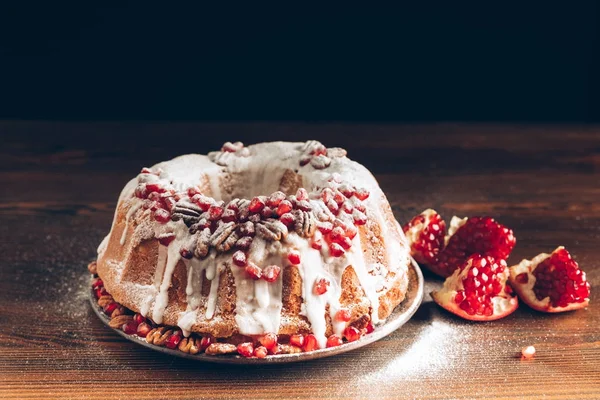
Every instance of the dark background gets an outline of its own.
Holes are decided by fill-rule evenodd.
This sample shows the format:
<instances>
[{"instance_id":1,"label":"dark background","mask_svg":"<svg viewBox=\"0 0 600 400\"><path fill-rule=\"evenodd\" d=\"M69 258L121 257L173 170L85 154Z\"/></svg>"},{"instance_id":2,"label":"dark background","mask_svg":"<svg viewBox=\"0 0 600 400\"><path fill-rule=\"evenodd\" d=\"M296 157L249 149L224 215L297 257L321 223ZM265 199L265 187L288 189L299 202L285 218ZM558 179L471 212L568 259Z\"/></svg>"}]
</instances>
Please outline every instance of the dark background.
<instances>
[{"instance_id":1,"label":"dark background","mask_svg":"<svg viewBox=\"0 0 600 400\"><path fill-rule=\"evenodd\" d=\"M592 1L507 3L503 2L429 2L420 5L391 7L319 6L286 5L266 8L228 3L226 8L123 2L116 5L85 3L39 2L0 7L0 119L110 120L288 120L313 121L447 121L589 122L600 121L600 94L597 15L599 7Z\"/></svg>"}]
</instances>

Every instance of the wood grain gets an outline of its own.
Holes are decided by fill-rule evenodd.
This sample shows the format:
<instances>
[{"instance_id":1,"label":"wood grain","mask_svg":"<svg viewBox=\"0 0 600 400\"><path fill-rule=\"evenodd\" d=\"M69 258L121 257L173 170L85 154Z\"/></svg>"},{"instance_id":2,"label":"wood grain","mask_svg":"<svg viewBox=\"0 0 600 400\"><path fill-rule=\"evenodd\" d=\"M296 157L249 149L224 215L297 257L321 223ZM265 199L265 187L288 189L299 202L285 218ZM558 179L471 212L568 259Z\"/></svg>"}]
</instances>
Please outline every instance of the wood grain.
<instances>
[{"instance_id":1,"label":"wood grain","mask_svg":"<svg viewBox=\"0 0 600 400\"><path fill-rule=\"evenodd\" d=\"M600 310L595 289L600 286L600 202L600 126L581 126L306 124L89 123L27 122L0 122L0 255L0 399L56 398L95 399L164 398L251 399L288 398L433 398L511 398L600 399ZM586 271L593 288L590 308L560 315L545 315L521 306L513 316L491 323L472 323L454 318L434 305L428 295L414 318L391 336L363 349L327 359L296 365L247 368L211 365L166 356L129 343L103 326L86 303L87 261L94 257L96 247L109 228L120 188L144 166L192 151L203 153L218 148L223 141L305 140L310 138L347 148L350 156L372 170L390 200L397 219L402 222L426 207L434 207L448 219L453 215L491 215L514 229L518 242L510 261L515 262L564 244ZM524 345L534 345L538 351L535 360L524 362L517 355ZM441 285L441 281L427 274L426 293Z\"/></svg>"}]
</instances>

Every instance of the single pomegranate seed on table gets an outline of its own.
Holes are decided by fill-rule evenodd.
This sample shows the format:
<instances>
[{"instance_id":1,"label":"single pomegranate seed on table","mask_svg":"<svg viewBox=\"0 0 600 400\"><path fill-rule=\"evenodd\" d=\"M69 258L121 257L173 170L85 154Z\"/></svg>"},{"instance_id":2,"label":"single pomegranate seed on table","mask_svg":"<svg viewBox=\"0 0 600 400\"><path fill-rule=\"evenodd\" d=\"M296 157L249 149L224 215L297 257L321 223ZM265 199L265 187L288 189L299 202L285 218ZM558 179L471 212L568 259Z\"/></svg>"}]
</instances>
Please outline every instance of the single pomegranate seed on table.
<instances>
[{"instance_id":1,"label":"single pomegranate seed on table","mask_svg":"<svg viewBox=\"0 0 600 400\"><path fill-rule=\"evenodd\" d=\"M182 338L182 336L181 331L176 331L170 336L169 336L164 345L168 348L171 349L175 349L179 344Z\"/></svg>"},{"instance_id":2,"label":"single pomegranate seed on table","mask_svg":"<svg viewBox=\"0 0 600 400\"><path fill-rule=\"evenodd\" d=\"M343 308L339 310L336 312L334 320L341 322L346 322L350 321L351 317L351 313L350 310Z\"/></svg>"},{"instance_id":3,"label":"single pomegranate seed on table","mask_svg":"<svg viewBox=\"0 0 600 400\"><path fill-rule=\"evenodd\" d=\"M535 356L536 350L534 346L528 346L526 347L525 347L521 350L522 358L527 359L531 359Z\"/></svg>"},{"instance_id":4,"label":"single pomegranate seed on table","mask_svg":"<svg viewBox=\"0 0 600 400\"><path fill-rule=\"evenodd\" d=\"M171 217L170 213L166 210L162 209L158 209L154 212L154 216L155 220L163 224L164 224L170 221Z\"/></svg>"},{"instance_id":5,"label":"single pomegranate seed on table","mask_svg":"<svg viewBox=\"0 0 600 400\"><path fill-rule=\"evenodd\" d=\"M258 266L253 263L249 262L247 266L246 265L245 270L248 276L255 280L256 280L260 279L262 275L262 271Z\"/></svg>"},{"instance_id":6,"label":"single pomegranate seed on table","mask_svg":"<svg viewBox=\"0 0 600 400\"><path fill-rule=\"evenodd\" d=\"M254 351L253 356L259 358L264 358L267 356L268 352L267 348L266 348L263 346L258 346Z\"/></svg>"},{"instance_id":7,"label":"single pomegranate seed on table","mask_svg":"<svg viewBox=\"0 0 600 400\"><path fill-rule=\"evenodd\" d=\"M317 295L322 295L327 292L328 289L330 285L330 281L329 280L324 278L320 278L315 281L313 288L313 292Z\"/></svg>"},{"instance_id":8,"label":"single pomegranate seed on table","mask_svg":"<svg viewBox=\"0 0 600 400\"><path fill-rule=\"evenodd\" d=\"M245 267L247 264L247 259L246 255L243 251L239 250L235 251L232 257L233 263L237 266L241 267Z\"/></svg>"},{"instance_id":9,"label":"single pomegranate seed on table","mask_svg":"<svg viewBox=\"0 0 600 400\"><path fill-rule=\"evenodd\" d=\"M136 334L137 332L138 324L133 320L122 325L122 329L124 333L131 335Z\"/></svg>"},{"instance_id":10,"label":"single pomegranate seed on table","mask_svg":"<svg viewBox=\"0 0 600 400\"><path fill-rule=\"evenodd\" d=\"M249 342L244 342L246 343L242 343L237 346L237 350L239 354L245 357L251 357L253 356L254 348L253 343Z\"/></svg>"},{"instance_id":11,"label":"single pomegranate seed on table","mask_svg":"<svg viewBox=\"0 0 600 400\"><path fill-rule=\"evenodd\" d=\"M303 347L304 341L304 336L300 334L294 334L290 336L289 342L291 345L299 347Z\"/></svg>"},{"instance_id":12,"label":"single pomegranate seed on table","mask_svg":"<svg viewBox=\"0 0 600 400\"><path fill-rule=\"evenodd\" d=\"M297 250L291 250L288 254L287 259L288 257L289 262L294 265L299 265L301 261L300 254Z\"/></svg>"},{"instance_id":13,"label":"single pomegranate seed on table","mask_svg":"<svg viewBox=\"0 0 600 400\"><path fill-rule=\"evenodd\" d=\"M313 334L309 334L305 336L304 337L304 343L302 347L303 351L306 352L313 351L318 349L318 342L316 338Z\"/></svg>"},{"instance_id":14,"label":"single pomegranate seed on table","mask_svg":"<svg viewBox=\"0 0 600 400\"><path fill-rule=\"evenodd\" d=\"M349 341L347 342L352 342L357 340L361 337L361 333L356 327L350 326L344 330L344 337Z\"/></svg>"},{"instance_id":15,"label":"single pomegranate seed on table","mask_svg":"<svg viewBox=\"0 0 600 400\"><path fill-rule=\"evenodd\" d=\"M262 277L265 281L269 282L273 282L276 281L279 275L281 270L279 266L275 265L268 265L262 272Z\"/></svg>"},{"instance_id":16,"label":"single pomegranate seed on table","mask_svg":"<svg viewBox=\"0 0 600 400\"><path fill-rule=\"evenodd\" d=\"M289 213L284 213L284 214L280 216L279 221L288 226L292 225L295 221L295 220L294 216L291 213L287 212Z\"/></svg>"},{"instance_id":17,"label":"single pomegranate seed on table","mask_svg":"<svg viewBox=\"0 0 600 400\"><path fill-rule=\"evenodd\" d=\"M343 340L342 339L339 335L333 334L327 339L326 346L327 348L339 346L343 344Z\"/></svg>"},{"instance_id":18,"label":"single pomegranate seed on table","mask_svg":"<svg viewBox=\"0 0 600 400\"><path fill-rule=\"evenodd\" d=\"M152 328L148 323L144 322L141 322L137 327L137 332L136 330L137 335L143 338L145 338L152 329Z\"/></svg>"},{"instance_id":19,"label":"single pomegranate seed on table","mask_svg":"<svg viewBox=\"0 0 600 400\"><path fill-rule=\"evenodd\" d=\"M278 338L276 334L274 333L266 333L265 335L261 336L258 340L259 343L267 349L273 349L278 343Z\"/></svg>"},{"instance_id":20,"label":"single pomegranate seed on table","mask_svg":"<svg viewBox=\"0 0 600 400\"><path fill-rule=\"evenodd\" d=\"M265 206L265 202L259 197L254 197L251 201L248 207L249 211L253 213L259 213Z\"/></svg>"},{"instance_id":21,"label":"single pomegranate seed on table","mask_svg":"<svg viewBox=\"0 0 600 400\"><path fill-rule=\"evenodd\" d=\"M282 216L285 214L290 212L293 208L291 202L287 200L282 200L277 207L276 211L278 215Z\"/></svg>"}]
</instances>

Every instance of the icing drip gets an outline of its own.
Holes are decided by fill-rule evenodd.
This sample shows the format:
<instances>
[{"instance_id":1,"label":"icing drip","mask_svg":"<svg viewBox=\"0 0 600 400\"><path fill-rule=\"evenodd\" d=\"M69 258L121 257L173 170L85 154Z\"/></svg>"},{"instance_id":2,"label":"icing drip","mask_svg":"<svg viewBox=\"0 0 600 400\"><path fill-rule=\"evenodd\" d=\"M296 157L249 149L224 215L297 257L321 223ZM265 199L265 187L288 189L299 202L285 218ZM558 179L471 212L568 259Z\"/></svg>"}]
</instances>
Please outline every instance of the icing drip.
<instances>
[{"instance_id":1,"label":"icing drip","mask_svg":"<svg viewBox=\"0 0 600 400\"><path fill-rule=\"evenodd\" d=\"M120 244L123 245L125 244L127 232L128 231L129 223L130 220L138 209L142 206L142 202L136 199L132 205L130 207L126 215L125 222L125 226L123 230L122 235L120 239Z\"/></svg>"},{"instance_id":2,"label":"icing drip","mask_svg":"<svg viewBox=\"0 0 600 400\"><path fill-rule=\"evenodd\" d=\"M167 259L162 281L160 285L158 294L155 300L152 315L153 321L159 324L163 321L164 312L168 304L168 290L171 284L171 281L174 270L181 257L179 253L179 246L173 245L168 247L167 254Z\"/></svg>"}]
</instances>

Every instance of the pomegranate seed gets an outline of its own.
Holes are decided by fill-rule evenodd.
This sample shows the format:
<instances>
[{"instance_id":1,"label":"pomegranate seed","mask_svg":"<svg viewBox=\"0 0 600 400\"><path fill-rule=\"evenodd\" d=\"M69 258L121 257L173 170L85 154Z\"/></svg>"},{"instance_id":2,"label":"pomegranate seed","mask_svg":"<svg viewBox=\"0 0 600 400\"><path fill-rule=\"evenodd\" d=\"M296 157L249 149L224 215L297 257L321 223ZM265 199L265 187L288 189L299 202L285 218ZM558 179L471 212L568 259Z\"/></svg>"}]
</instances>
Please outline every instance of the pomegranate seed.
<instances>
[{"instance_id":1,"label":"pomegranate seed","mask_svg":"<svg viewBox=\"0 0 600 400\"><path fill-rule=\"evenodd\" d=\"M244 342L246 343L242 343L237 346L237 350L239 354L245 357L252 357L254 350L253 343L251 342Z\"/></svg>"},{"instance_id":2,"label":"pomegranate seed","mask_svg":"<svg viewBox=\"0 0 600 400\"><path fill-rule=\"evenodd\" d=\"M316 338L313 334L309 334L304 337L303 351L306 352L313 351L318 349L318 342Z\"/></svg>"},{"instance_id":3,"label":"pomegranate seed","mask_svg":"<svg viewBox=\"0 0 600 400\"><path fill-rule=\"evenodd\" d=\"M341 226L337 226L331 231L330 236L331 240L336 242L340 241L345 237L345 233L342 227Z\"/></svg>"},{"instance_id":4,"label":"pomegranate seed","mask_svg":"<svg viewBox=\"0 0 600 400\"><path fill-rule=\"evenodd\" d=\"M237 219L236 211L235 211L232 209L225 209L223 212L221 219L225 222L229 222L236 221Z\"/></svg>"},{"instance_id":5,"label":"pomegranate seed","mask_svg":"<svg viewBox=\"0 0 600 400\"><path fill-rule=\"evenodd\" d=\"M278 338L276 334L274 333L267 333L259 338L258 341L261 345L270 350L276 347L278 343Z\"/></svg>"},{"instance_id":6,"label":"pomegranate seed","mask_svg":"<svg viewBox=\"0 0 600 400\"><path fill-rule=\"evenodd\" d=\"M286 199L286 195L282 192L278 191L271 194L266 203L269 207L276 208L279 206L282 201Z\"/></svg>"},{"instance_id":7,"label":"pomegranate seed","mask_svg":"<svg viewBox=\"0 0 600 400\"><path fill-rule=\"evenodd\" d=\"M361 333L356 327L350 326L344 330L344 337L349 341L347 342L352 342L358 340L360 337Z\"/></svg>"},{"instance_id":8,"label":"pomegranate seed","mask_svg":"<svg viewBox=\"0 0 600 400\"><path fill-rule=\"evenodd\" d=\"M224 211L222 207L216 206L211 206L208 211L209 213L209 220L214 221L219 220L221 217Z\"/></svg>"},{"instance_id":9,"label":"pomegranate seed","mask_svg":"<svg viewBox=\"0 0 600 400\"><path fill-rule=\"evenodd\" d=\"M250 221L246 221L238 226L238 232L239 232L241 236L248 236L253 237L255 234L255 230L254 223Z\"/></svg>"},{"instance_id":10,"label":"pomegranate seed","mask_svg":"<svg viewBox=\"0 0 600 400\"><path fill-rule=\"evenodd\" d=\"M329 222L324 221L324 222L319 221L317 224L317 228L324 234L326 234L330 233L333 229L333 224Z\"/></svg>"},{"instance_id":11,"label":"pomegranate seed","mask_svg":"<svg viewBox=\"0 0 600 400\"><path fill-rule=\"evenodd\" d=\"M300 166L304 166L310 162L311 161L311 157L305 156L301 158L299 162Z\"/></svg>"},{"instance_id":12,"label":"pomegranate seed","mask_svg":"<svg viewBox=\"0 0 600 400\"><path fill-rule=\"evenodd\" d=\"M175 331L166 341L164 345L168 348L171 349L175 349L179 344L182 338L181 332L179 331Z\"/></svg>"},{"instance_id":13,"label":"pomegranate seed","mask_svg":"<svg viewBox=\"0 0 600 400\"><path fill-rule=\"evenodd\" d=\"M327 292L328 289L330 284L329 280L328 280L324 278L321 278L316 280L314 284L313 291L316 295L322 295Z\"/></svg>"},{"instance_id":14,"label":"pomegranate seed","mask_svg":"<svg viewBox=\"0 0 600 400\"><path fill-rule=\"evenodd\" d=\"M159 243L164 246L168 246L175 238L175 235L171 234L165 234L158 237L158 239Z\"/></svg>"},{"instance_id":15,"label":"pomegranate seed","mask_svg":"<svg viewBox=\"0 0 600 400\"><path fill-rule=\"evenodd\" d=\"M299 347L303 347L304 341L304 336L300 334L293 334L292 336L291 334L289 341L290 345L296 346Z\"/></svg>"},{"instance_id":16,"label":"pomegranate seed","mask_svg":"<svg viewBox=\"0 0 600 400\"><path fill-rule=\"evenodd\" d=\"M152 172L149 168L145 167L143 168L142 169L140 173L143 174L152 174Z\"/></svg>"},{"instance_id":17,"label":"pomegranate seed","mask_svg":"<svg viewBox=\"0 0 600 400\"><path fill-rule=\"evenodd\" d=\"M153 192L160 193L164 193L166 190L158 184L156 183L147 183L146 185L146 189L149 193Z\"/></svg>"},{"instance_id":18,"label":"pomegranate seed","mask_svg":"<svg viewBox=\"0 0 600 400\"><path fill-rule=\"evenodd\" d=\"M526 346L528 347L524 347L521 351L522 357L526 359L531 359L535 356L536 350L534 346Z\"/></svg>"},{"instance_id":19,"label":"pomegranate seed","mask_svg":"<svg viewBox=\"0 0 600 400\"><path fill-rule=\"evenodd\" d=\"M148 323L144 322L141 322L137 327L137 332L136 330L137 335L143 338L145 338L152 329L152 328Z\"/></svg>"},{"instance_id":20,"label":"pomegranate seed","mask_svg":"<svg viewBox=\"0 0 600 400\"><path fill-rule=\"evenodd\" d=\"M326 344L327 348L339 346L343 344L343 340L342 339L339 335L333 334L327 339L327 343Z\"/></svg>"},{"instance_id":21,"label":"pomegranate seed","mask_svg":"<svg viewBox=\"0 0 600 400\"><path fill-rule=\"evenodd\" d=\"M330 199L326 204L326 205L332 213L337 214L339 210L339 207L337 203L332 199Z\"/></svg>"},{"instance_id":22,"label":"pomegranate seed","mask_svg":"<svg viewBox=\"0 0 600 400\"><path fill-rule=\"evenodd\" d=\"M355 191L351 186L346 184L342 184L338 189L345 197L350 198L354 195Z\"/></svg>"},{"instance_id":23,"label":"pomegranate seed","mask_svg":"<svg viewBox=\"0 0 600 400\"><path fill-rule=\"evenodd\" d=\"M95 294L96 298L99 298L104 295L108 295L108 293L104 287L102 287L95 290Z\"/></svg>"},{"instance_id":24,"label":"pomegranate seed","mask_svg":"<svg viewBox=\"0 0 600 400\"><path fill-rule=\"evenodd\" d=\"M308 200L308 192L303 188L299 188L296 194L296 198L298 201L307 200Z\"/></svg>"},{"instance_id":25,"label":"pomegranate seed","mask_svg":"<svg viewBox=\"0 0 600 400\"><path fill-rule=\"evenodd\" d=\"M235 252L234 253L232 257L233 263L237 266L241 267L245 267L247 264L247 259L246 254L242 251L239 250Z\"/></svg>"},{"instance_id":26,"label":"pomegranate seed","mask_svg":"<svg viewBox=\"0 0 600 400\"><path fill-rule=\"evenodd\" d=\"M336 243L338 244L345 250L349 250L352 246L352 241L347 237L343 237Z\"/></svg>"},{"instance_id":27,"label":"pomegranate seed","mask_svg":"<svg viewBox=\"0 0 600 400\"><path fill-rule=\"evenodd\" d=\"M362 201L366 200L369 196L370 194L366 189L362 188L360 189L356 189L355 193L354 194L355 197Z\"/></svg>"},{"instance_id":28,"label":"pomegranate seed","mask_svg":"<svg viewBox=\"0 0 600 400\"><path fill-rule=\"evenodd\" d=\"M362 212L356 209L352 212L353 219L355 224L358 225L365 225L367 221L367 219L366 215Z\"/></svg>"},{"instance_id":29,"label":"pomegranate seed","mask_svg":"<svg viewBox=\"0 0 600 400\"><path fill-rule=\"evenodd\" d=\"M202 352L203 351L211 345L214 341L212 337L210 336L203 336L200 342L200 347Z\"/></svg>"},{"instance_id":30,"label":"pomegranate seed","mask_svg":"<svg viewBox=\"0 0 600 400\"><path fill-rule=\"evenodd\" d=\"M351 312L347 309L340 309L335 315L335 320L341 322L346 322L350 321L351 317Z\"/></svg>"},{"instance_id":31,"label":"pomegranate seed","mask_svg":"<svg viewBox=\"0 0 600 400\"><path fill-rule=\"evenodd\" d=\"M318 239L314 238L311 243L311 247L316 250L321 250L323 244L321 239Z\"/></svg>"},{"instance_id":32,"label":"pomegranate seed","mask_svg":"<svg viewBox=\"0 0 600 400\"><path fill-rule=\"evenodd\" d=\"M138 325L144 322L146 322L146 318L140 314L139 313L135 313L133 319L136 323L136 325Z\"/></svg>"},{"instance_id":33,"label":"pomegranate seed","mask_svg":"<svg viewBox=\"0 0 600 400\"><path fill-rule=\"evenodd\" d=\"M105 306L103 309L104 313L108 315L112 314L113 311L119 307L119 304L113 301Z\"/></svg>"},{"instance_id":34,"label":"pomegranate seed","mask_svg":"<svg viewBox=\"0 0 600 400\"><path fill-rule=\"evenodd\" d=\"M249 249L252 243L252 237L246 236L248 237L243 237L238 240L235 245L236 248L241 250L245 251Z\"/></svg>"},{"instance_id":35,"label":"pomegranate seed","mask_svg":"<svg viewBox=\"0 0 600 400\"><path fill-rule=\"evenodd\" d=\"M95 278L92 282L92 288L95 289L100 288L98 287L103 287L103 283L102 279L99 278Z\"/></svg>"},{"instance_id":36,"label":"pomegranate seed","mask_svg":"<svg viewBox=\"0 0 600 400\"><path fill-rule=\"evenodd\" d=\"M369 322L366 327L366 333L369 334L373 332L374 331L374 327L372 323L370 322Z\"/></svg>"},{"instance_id":37,"label":"pomegranate seed","mask_svg":"<svg viewBox=\"0 0 600 400\"><path fill-rule=\"evenodd\" d=\"M142 199L143 199L147 198L148 194L148 192L145 187L140 185L141 186L137 186L134 192L135 197Z\"/></svg>"},{"instance_id":38,"label":"pomegranate seed","mask_svg":"<svg viewBox=\"0 0 600 400\"><path fill-rule=\"evenodd\" d=\"M132 320L122 325L122 328L123 332L129 335L132 335L137 333L138 324L134 321Z\"/></svg>"},{"instance_id":39,"label":"pomegranate seed","mask_svg":"<svg viewBox=\"0 0 600 400\"><path fill-rule=\"evenodd\" d=\"M345 250L344 249L340 244L336 243L331 243L329 246L329 251L332 257L339 257L345 254Z\"/></svg>"},{"instance_id":40,"label":"pomegranate seed","mask_svg":"<svg viewBox=\"0 0 600 400\"><path fill-rule=\"evenodd\" d=\"M171 218L171 216L169 212L163 209L158 209L154 212L154 216L155 220L163 224L169 222Z\"/></svg>"},{"instance_id":41,"label":"pomegranate seed","mask_svg":"<svg viewBox=\"0 0 600 400\"><path fill-rule=\"evenodd\" d=\"M278 206L276 211L278 215L282 216L285 214L290 212L293 208L291 202L287 200L282 200Z\"/></svg>"},{"instance_id":42,"label":"pomegranate seed","mask_svg":"<svg viewBox=\"0 0 600 400\"><path fill-rule=\"evenodd\" d=\"M253 213L259 213L265 206L265 202L259 197L254 197L251 201L248 207L249 211Z\"/></svg>"},{"instance_id":43,"label":"pomegranate seed","mask_svg":"<svg viewBox=\"0 0 600 400\"><path fill-rule=\"evenodd\" d=\"M232 152L232 153L236 152L244 147L243 143L238 141L238 142L233 143L229 142L224 143L221 149L222 152Z\"/></svg>"},{"instance_id":44,"label":"pomegranate seed","mask_svg":"<svg viewBox=\"0 0 600 400\"><path fill-rule=\"evenodd\" d=\"M345 196L340 192L336 190L335 192L334 190L334 195L333 199L338 206L342 206L341 205L345 200Z\"/></svg>"},{"instance_id":45,"label":"pomegranate seed","mask_svg":"<svg viewBox=\"0 0 600 400\"><path fill-rule=\"evenodd\" d=\"M211 199L201 194L197 194L193 196L191 200L204 212L208 211L212 205L212 203L213 203Z\"/></svg>"},{"instance_id":46,"label":"pomegranate seed","mask_svg":"<svg viewBox=\"0 0 600 400\"><path fill-rule=\"evenodd\" d=\"M262 275L262 270L256 265L250 262L249 262L247 266L245 268L246 273L253 279L256 280L260 279Z\"/></svg>"},{"instance_id":47,"label":"pomegranate seed","mask_svg":"<svg viewBox=\"0 0 600 400\"><path fill-rule=\"evenodd\" d=\"M266 348L262 346L258 346L254 351L253 356L259 358L264 358L267 356L268 352Z\"/></svg>"},{"instance_id":48,"label":"pomegranate seed","mask_svg":"<svg viewBox=\"0 0 600 400\"><path fill-rule=\"evenodd\" d=\"M181 250L180 248L180 255L185 259L189 259L193 258L193 252L187 249L182 248Z\"/></svg>"},{"instance_id":49,"label":"pomegranate seed","mask_svg":"<svg viewBox=\"0 0 600 400\"><path fill-rule=\"evenodd\" d=\"M267 219L272 217L274 216L274 212L270 207L266 206L261 210L260 214L263 219Z\"/></svg>"},{"instance_id":50,"label":"pomegranate seed","mask_svg":"<svg viewBox=\"0 0 600 400\"><path fill-rule=\"evenodd\" d=\"M189 198L191 199L194 196L198 194L201 194L201 191L196 187L191 187L187 189L187 193Z\"/></svg>"},{"instance_id":51,"label":"pomegranate seed","mask_svg":"<svg viewBox=\"0 0 600 400\"><path fill-rule=\"evenodd\" d=\"M346 213L350 214L352 213L354 208L352 204L348 201L344 201L341 207L342 210Z\"/></svg>"},{"instance_id":52,"label":"pomegranate seed","mask_svg":"<svg viewBox=\"0 0 600 400\"><path fill-rule=\"evenodd\" d=\"M170 212L171 212L177 202L174 198L169 196L170 197L165 197L161 198L161 202L164 208Z\"/></svg>"},{"instance_id":53,"label":"pomegranate seed","mask_svg":"<svg viewBox=\"0 0 600 400\"><path fill-rule=\"evenodd\" d=\"M279 219L280 221L287 226L288 226L292 225L295 221L295 220L294 216L290 213L284 213Z\"/></svg>"},{"instance_id":54,"label":"pomegranate seed","mask_svg":"<svg viewBox=\"0 0 600 400\"><path fill-rule=\"evenodd\" d=\"M332 189L328 188L326 188L322 191L321 196L321 197L324 203L326 203L326 204L333 199L333 193Z\"/></svg>"},{"instance_id":55,"label":"pomegranate seed","mask_svg":"<svg viewBox=\"0 0 600 400\"><path fill-rule=\"evenodd\" d=\"M280 267L276 265L270 265L265 268L262 272L262 277L265 281L269 282L273 282L276 281L280 273Z\"/></svg>"},{"instance_id":56,"label":"pomegranate seed","mask_svg":"<svg viewBox=\"0 0 600 400\"><path fill-rule=\"evenodd\" d=\"M325 146L321 144L318 144L308 153L314 156L322 155L326 155L327 154L327 150Z\"/></svg>"},{"instance_id":57,"label":"pomegranate seed","mask_svg":"<svg viewBox=\"0 0 600 400\"><path fill-rule=\"evenodd\" d=\"M293 250L288 253L288 259L291 264L295 265L299 265L301 261L300 258L300 254L297 250Z\"/></svg>"}]
</instances>

